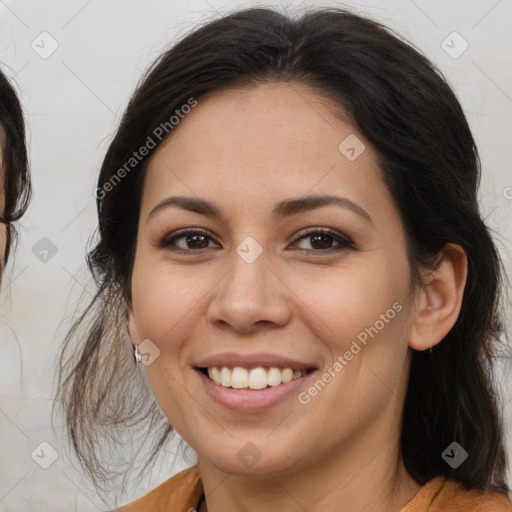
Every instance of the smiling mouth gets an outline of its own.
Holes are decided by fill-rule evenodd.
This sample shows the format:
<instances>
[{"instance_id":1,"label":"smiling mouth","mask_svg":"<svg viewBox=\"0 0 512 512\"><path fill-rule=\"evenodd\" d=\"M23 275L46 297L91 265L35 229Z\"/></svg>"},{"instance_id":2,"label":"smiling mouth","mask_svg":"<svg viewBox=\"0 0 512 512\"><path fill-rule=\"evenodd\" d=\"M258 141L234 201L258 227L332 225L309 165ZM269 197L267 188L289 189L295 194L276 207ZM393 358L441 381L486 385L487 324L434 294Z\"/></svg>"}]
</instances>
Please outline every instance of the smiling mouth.
<instances>
[{"instance_id":1,"label":"smiling mouth","mask_svg":"<svg viewBox=\"0 0 512 512\"><path fill-rule=\"evenodd\" d=\"M238 389L247 389L258 390L278 386L303 377L316 370L315 368L301 369L270 367L259 367L248 369L241 367L214 366L210 367L196 368L217 385L229 388Z\"/></svg>"}]
</instances>

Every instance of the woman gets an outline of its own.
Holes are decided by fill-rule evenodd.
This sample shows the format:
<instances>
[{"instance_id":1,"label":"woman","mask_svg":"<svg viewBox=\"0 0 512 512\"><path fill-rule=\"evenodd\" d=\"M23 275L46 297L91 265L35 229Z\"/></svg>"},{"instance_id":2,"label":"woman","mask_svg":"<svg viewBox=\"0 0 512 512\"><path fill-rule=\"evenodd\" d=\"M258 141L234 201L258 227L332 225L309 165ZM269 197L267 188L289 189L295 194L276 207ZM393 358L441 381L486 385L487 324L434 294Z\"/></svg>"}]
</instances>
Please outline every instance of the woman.
<instances>
[{"instance_id":1,"label":"woman","mask_svg":"<svg viewBox=\"0 0 512 512\"><path fill-rule=\"evenodd\" d=\"M16 93L4 74L0 70L0 174L2 185L2 192L0 196L0 221L2 225L0 233L0 281L7 261L16 232L12 223L19 219L27 209L31 193L31 189L25 135L25 129L22 108Z\"/></svg>"},{"instance_id":2,"label":"woman","mask_svg":"<svg viewBox=\"0 0 512 512\"><path fill-rule=\"evenodd\" d=\"M150 464L173 429L196 451L198 462L120 511L260 511L270 504L278 510L509 511L512 506L507 495L503 426L491 380L492 349L499 336L498 305L501 282L500 259L477 208L479 161L474 141L458 101L438 71L422 55L375 22L339 9L317 9L296 20L267 9L247 9L216 20L193 32L160 57L135 91L103 162L98 187L99 239L88 260L99 292L68 335L61 362L58 398L64 403L71 442L99 489L113 474L96 447L107 443L109 458L142 419L149 425L143 441L151 445Z\"/></svg>"}]
</instances>

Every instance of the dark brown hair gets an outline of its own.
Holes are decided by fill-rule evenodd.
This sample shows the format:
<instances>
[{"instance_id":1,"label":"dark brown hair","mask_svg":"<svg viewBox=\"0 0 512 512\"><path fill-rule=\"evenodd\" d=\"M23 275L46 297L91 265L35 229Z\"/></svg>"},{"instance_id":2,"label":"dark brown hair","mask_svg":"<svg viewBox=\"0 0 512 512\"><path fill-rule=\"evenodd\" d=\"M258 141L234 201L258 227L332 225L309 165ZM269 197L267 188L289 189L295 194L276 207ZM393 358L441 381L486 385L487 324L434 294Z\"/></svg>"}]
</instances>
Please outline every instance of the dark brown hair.
<instances>
[{"instance_id":1,"label":"dark brown hair","mask_svg":"<svg viewBox=\"0 0 512 512\"><path fill-rule=\"evenodd\" d=\"M31 195L31 188L26 145L24 117L21 105L14 88L0 69L0 126L3 130L1 174L3 180L4 207L0 214L0 222L7 224L7 239L5 261L7 261L11 246L16 236L16 231L12 223L20 219L27 209Z\"/></svg>"},{"instance_id":2,"label":"dark brown hair","mask_svg":"<svg viewBox=\"0 0 512 512\"><path fill-rule=\"evenodd\" d=\"M129 103L102 165L98 183L98 236L87 260L99 290L67 335L61 360L57 397L64 405L69 436L78 456L97 485L108 481L113 469L102 462L98 444L104 442L112 451L125 427L150 423L147 431L154 444L145 468L153 460L172 430L133 363L123 317L130 286L144 176L151 154L111 187L106 186L160 124L165 122L192 97L200 102L203 95L231 87L278 81L305 84L338 104L377 151L382 176L400 211L406 231L408 254L413 284L421 286L420 269L434 267L439 252L447 242L461 245L468 257L468 276L460 314L450 333L430 352L413 351L409 383L403 411L401 451L408 473L421 484L440 474L477 490L493 485L507 492L503 424L492 380L493 351L501 333L500 294L504 274L498 252L480 214L476 196L480 178L480 162L474 139L458 100L439 70L417 50L379 23L339 8L317 8L296 19L269 9L255 8L232 13L198 28L160 56L141 81ZM469 453L469 460L454 470L440 455L455 440Z\"/></svg>"}]
</instances>

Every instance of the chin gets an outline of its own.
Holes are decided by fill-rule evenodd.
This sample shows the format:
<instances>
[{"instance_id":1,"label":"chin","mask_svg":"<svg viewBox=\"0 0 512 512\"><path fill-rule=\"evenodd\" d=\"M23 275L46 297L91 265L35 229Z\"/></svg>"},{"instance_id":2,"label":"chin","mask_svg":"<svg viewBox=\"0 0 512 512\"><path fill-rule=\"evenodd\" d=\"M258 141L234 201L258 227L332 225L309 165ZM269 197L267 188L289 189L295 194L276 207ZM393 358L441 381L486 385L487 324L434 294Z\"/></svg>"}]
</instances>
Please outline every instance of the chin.
<instances>
[{"instance_id":1,"label":"chin","mask_svg":"<svg viewBox=\"0 0 512 512\"><path fill-rule=\"evenodd\" d=\"M269 474L285 472L295 467L296 457L297 453L286 453L278 451L276 447L270 443L263 447L258 442L246 441L241 445L226 447L223 451L216 452L206 451L204 456L210 464L214 466L220 471L227 474L240 475L267 476ZM201 455L198 454L198 458L201 462Z\"/></svg>"}]
</instances>

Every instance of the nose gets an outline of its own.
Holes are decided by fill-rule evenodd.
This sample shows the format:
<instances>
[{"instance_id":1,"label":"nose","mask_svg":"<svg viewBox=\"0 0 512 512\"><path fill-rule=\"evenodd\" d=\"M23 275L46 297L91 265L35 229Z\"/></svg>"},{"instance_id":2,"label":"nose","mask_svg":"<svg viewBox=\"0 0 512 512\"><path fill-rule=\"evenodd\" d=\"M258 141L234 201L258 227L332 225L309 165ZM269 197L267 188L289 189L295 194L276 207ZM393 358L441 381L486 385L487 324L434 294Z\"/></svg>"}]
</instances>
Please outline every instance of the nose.
<instances>
[{"instance_id":1,"label":"nose","mask_svg":"<svg viewBox=\"0 0 512 512\"><path fill-rule=\"evenodd\" d=\"M256 260L248 263L234 251L232 266L215 287L208 308L207 316L210 322L224 327L229 326L234 330L246 334L254 332L264 326L270 328L284 325L290 321L291 315L290 307L292 303L289 289L277 273L269 267L263 252Z\"/></svg>"}]
</instances>

